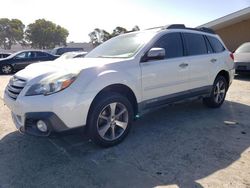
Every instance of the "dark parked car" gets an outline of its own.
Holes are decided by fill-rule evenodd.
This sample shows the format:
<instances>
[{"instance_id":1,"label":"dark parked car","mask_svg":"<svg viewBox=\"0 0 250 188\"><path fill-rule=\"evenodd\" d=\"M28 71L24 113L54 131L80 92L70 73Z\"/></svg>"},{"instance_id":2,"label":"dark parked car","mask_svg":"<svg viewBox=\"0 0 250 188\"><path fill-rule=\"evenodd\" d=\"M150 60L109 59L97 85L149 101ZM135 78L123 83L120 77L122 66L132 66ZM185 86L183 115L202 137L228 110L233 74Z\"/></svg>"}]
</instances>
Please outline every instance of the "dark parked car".
<instances>
[{"instance_id":1,"label":"dark parked car","mask_svg":"<svg viewBox=\"0 0 250 188\"><path fill-rule=\"evenodd\" d=\"M0 59L5 58L11 55L10 53L0 53Z\"/></svg>"},{"instance_id":2,"label":"dark parked car","mask_svg":"<svg viewBox=\"0 0 250 188\"><path fill-rule=\"evenodd\" d=\"M68 47L58 47L60 48L56 48L51 51L51 54L56 55L61 55L67 52L83 51L85 50L82 48Z\"/></svg>"},{"instance_id":3,"label":"dark parked car","mask_svg":"<svg viewBox=\"0 0 250 188\"><path fill-rule=\"evenodd\" d=\"M55 56L46 52L33 50L31 51L21 51L13 54L4 59L0 59L0 69L1 73L5 74L9 74L15 72L24 68L30 64L39 62L43 61L47 61L54 60L59 57L57 56Z\"/></svg>"}]
</instances>

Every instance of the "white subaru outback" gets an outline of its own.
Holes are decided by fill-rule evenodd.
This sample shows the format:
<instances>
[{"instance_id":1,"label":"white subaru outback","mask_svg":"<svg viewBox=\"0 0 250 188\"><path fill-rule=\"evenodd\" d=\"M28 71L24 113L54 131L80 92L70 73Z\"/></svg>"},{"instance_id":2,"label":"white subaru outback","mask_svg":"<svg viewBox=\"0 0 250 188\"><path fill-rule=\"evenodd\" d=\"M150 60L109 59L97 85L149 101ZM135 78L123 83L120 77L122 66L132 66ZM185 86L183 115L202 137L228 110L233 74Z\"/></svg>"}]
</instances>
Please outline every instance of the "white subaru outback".
<instances>
[{"instance_id":1,"label":"white subaru outback","mask_svg":"<svg viewBox=\"0 0 250 188\"><path fill-rule=\"evenodd\" d=\"M13 76L5 90L4 101L12 112L13 120L17 128L24 132L35 135L47 136L54 132L65 131L74 128L86 126L88 134L93 141L102 146L112 146L122 141L130 130L132 121L143 113L153 108L189 98L202 98L205 105L215 108L220 107L224 101L228 89L234 77L234 71L233 55L226 48L222 41L212 30L205 28L196 29L187 28L183 25L176 24L163 27L125 34L111 39L91 51L85 58L33 64Z\"/></svg>"}]
</instances>

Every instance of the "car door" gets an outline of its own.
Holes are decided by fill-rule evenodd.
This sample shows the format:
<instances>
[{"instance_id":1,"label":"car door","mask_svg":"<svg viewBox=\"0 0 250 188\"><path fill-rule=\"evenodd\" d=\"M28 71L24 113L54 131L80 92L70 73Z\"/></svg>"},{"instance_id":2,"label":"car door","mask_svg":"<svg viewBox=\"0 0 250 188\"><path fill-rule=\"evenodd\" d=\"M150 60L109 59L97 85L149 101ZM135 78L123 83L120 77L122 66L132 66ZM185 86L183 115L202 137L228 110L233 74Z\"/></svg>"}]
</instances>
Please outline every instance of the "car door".
<instances>
[{"instance_id":1,"label":"car door","mask_svg":"<svg viewBox=\"0 0 250 188\"><path fill-rule=\"evenodd\" d=\"M145 107L153 106L164 103L181 95L188 89L188 70L189 68L186 63L186 59L184 56L183 43L182 38L180 33L169 33L159 38L159 39L151 48L165 48L165 58L161 60L152 60L140 63L142 75L142 85L143 99L146 106Z\"/></svg>"},{"instance_id":2,"label":"car door","mask_svg":"<svg viewBox=\"0 0 250 188\"><path fill-rule=\"evenodd\" d=\"M16 55L13 60L14 64L16 70L20 70L24 68L31 63L31 52L27 51L28 52L22 52Z\"/></svg>"},{"instance_id":3,"label":"car door","mask_svg":"<svg viewBox=\"0 0 250 188\"><path fill-rule=\"evenodd\" d=\"M38 62L39 62L51 60L52 59L48 56L50 55L44 52L36 52L37 63Z\"/></svg>"},{"instance_id":4,"label":"car door","mask_svg":"<svg viewBox=\"0 0 250 188\"><path fill-rule=\"evenodd\" d=\"M182 33L184 41L186 53L187 55L186 60L189 67L189 77L188 75L190 91L191 92L199 94L199 92L204 92L209 91L209 77L210 71L212 67L213 62L212 64L213 59L211 57L212 51L211 46L207 46L206 42L206 38L201 34L191 33Z\"/></svg>"}]
</instances>

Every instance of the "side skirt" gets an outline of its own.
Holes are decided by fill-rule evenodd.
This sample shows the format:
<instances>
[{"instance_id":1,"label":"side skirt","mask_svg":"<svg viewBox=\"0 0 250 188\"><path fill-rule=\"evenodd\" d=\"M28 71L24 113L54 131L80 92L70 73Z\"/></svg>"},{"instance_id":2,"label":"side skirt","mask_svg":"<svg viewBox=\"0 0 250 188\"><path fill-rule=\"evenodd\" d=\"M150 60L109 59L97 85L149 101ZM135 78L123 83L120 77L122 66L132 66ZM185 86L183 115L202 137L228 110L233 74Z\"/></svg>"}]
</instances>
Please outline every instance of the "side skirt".
<instances>
[{"instance_id":1,"label":"side skirt","mask_svg":"<svg viewBox=\"0 0 250 188\"><path fill-rule=\"evenodd\" d=\"M204 98L209 96L212 90L212 86L206 86L202 87L189 90L177 93L159 97L144 101L138 104L138 117L143 115L144 114L149 112L150 111L163 107L173 103L181 102L185 102L187 100L194 100L198 98Z\"/></svg>"}]
</instances>

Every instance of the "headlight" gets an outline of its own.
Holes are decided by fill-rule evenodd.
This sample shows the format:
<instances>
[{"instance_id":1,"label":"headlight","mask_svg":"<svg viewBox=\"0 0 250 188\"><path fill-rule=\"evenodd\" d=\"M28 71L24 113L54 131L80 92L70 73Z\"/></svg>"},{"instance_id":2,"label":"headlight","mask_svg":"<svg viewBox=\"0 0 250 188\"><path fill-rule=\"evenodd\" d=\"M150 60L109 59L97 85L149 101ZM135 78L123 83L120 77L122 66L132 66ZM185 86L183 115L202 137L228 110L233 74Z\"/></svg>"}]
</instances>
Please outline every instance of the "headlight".
<instances>
[{"instance_id":1,"label":"headlight","mask_svg":"<svg viewBox=\"0 0 250 188\"><path fill-rule=\"evenodd\" d=\"M39 95L49 95L60 91L68 87L74 82L77 77L77 75L75 74L67 74L69 75L59 76L52 76L48 78L46 78L39 83L35 84L30 87L26 93L26 96Z\"/></svg>"}]
</instances>

